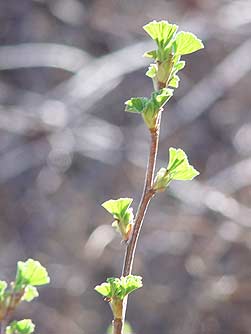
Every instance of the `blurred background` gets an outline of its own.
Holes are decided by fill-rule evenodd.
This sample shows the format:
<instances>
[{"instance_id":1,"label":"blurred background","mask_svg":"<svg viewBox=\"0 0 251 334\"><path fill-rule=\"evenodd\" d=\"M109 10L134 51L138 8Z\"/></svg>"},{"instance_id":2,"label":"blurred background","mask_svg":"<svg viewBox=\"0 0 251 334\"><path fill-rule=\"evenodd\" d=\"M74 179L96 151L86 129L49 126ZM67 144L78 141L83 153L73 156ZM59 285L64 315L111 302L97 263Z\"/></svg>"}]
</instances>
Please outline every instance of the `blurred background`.
<instances>
[{"instance_id":1,"label":"blurred background","mask_svg":"<svg viewBox=\"0 0 251 334\"><path fill-rule=\"evenodd\" d=\"M166 19L198 35L205 42L205 49L191 56L186 56L187 65L181 73L181 82L163 115L158 163L158 168L167 163L169 146L180 147L188 153L191 162L202 173L194 182L174 182L168 191L155 197L147 214L137 250L134 273L144 277L144 287L130 297L127 317L135 333L181 334L250 334L251 322L251 117L251 76L251 3L247 0L183 0L177 1L151 0L0 0L0 254L1 279L14 279L16 260L32 257L47 267L51 277L51 285L40 290L41 297L30 305L20 306L15 318L31 317L37 325L37 333L84 334L105 333L111 319L111 312L93 288L107 277L120 275L124 250L111 226L111 218L99 204L110 198L133 197L135 210L141 196L150 139L140 116L123 112L124 102L132 96L148 96L152 89L151 81L144 75L149 61L141 57L144 52L152 49L153 45L142 29L142 25L153 19Z\"/></svg>"}]
</instances>

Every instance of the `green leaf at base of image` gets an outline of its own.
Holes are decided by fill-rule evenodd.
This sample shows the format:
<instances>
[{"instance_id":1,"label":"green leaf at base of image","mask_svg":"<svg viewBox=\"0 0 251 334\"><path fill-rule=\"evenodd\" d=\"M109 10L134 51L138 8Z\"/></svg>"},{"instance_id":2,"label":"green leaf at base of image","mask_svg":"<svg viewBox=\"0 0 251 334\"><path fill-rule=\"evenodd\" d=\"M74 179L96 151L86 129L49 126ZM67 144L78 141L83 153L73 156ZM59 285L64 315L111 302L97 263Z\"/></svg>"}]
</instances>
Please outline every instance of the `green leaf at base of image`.
<instances>
[{"instance_id":1,"label":"green leaf at base of image","mask_svg":"<svg viewBox=\"0 0 251 334\"><path fill-rule=\"evenodd\" d=\"M17 267L17 271L15 283L15 289L18 289L28 285L38 286L46 284L50 282L50 279L48 275L47 271L39 262L32 259L28 259L26 262L20 261L18 262Z\"/></svg>"},{"instance_id":2,"label":"green leaf at base of image","mask_svg":"<svg viewBox=\"0 0 251 334\"><path fill-rule=\"evenodd\" d=\"M123 239L123 240L127 241L129 239L130 233L132 229L134 216L133 214L133 210L130 206L133 200L132 198L119 198L121 199L114 200L112 199L107 201L102 204L103 208L104 208L112 215L115 220L112 224L112 225L121 235Z\"/></svg>"},{"instance_id":3,"label":"green leaf at base of image","mask_svg":"<svg viewBox=\"0 0 251 334\"><path fill-rule=\"evenodd\" d=\"M142 97L138 97L134 98L134 97L127 101L125 103L126 106L125 111L130 112L136 113L140 113L149 129L155 128L157 119L159 112L161 109L173 95L173 90L171 89L164 88L160 90L152 93L150 98Z\"/></svg>"},{"instance_id":4,"label":"green leaf at base of image","mask_svg":"<svg viewBox=\"0 0 251 334\"><path fill-rule=\"evenodd\" d=\"M164 191L172 180L181 180L185 181L187 180L191 180L200 173L189 163L186 153L181 149L176 149L171 147L169 150L169 162L167 168L161 168L158 172L155 178L154 183L154 190L159 191Z\"/></svg>"},{"instance_id":5,"label":"green leaf at base of image","mask_svg":"<svg viewBox=\"0 0 251 334\"><path fill-rule=\"evenodd\" d=\"M30 334L34 332L35 326L30 319L23 319L25 320L17 321L13 321L6 329L6 334Z\"/></svg>"},{"instance_id":6,"label":"green leaf at base of image","mask_svg":"<svg viewBox=\"0 0 251 334\"><path fill-rule=\"evenodd\" d=\"M142 281L142 277L133 275L127 275L129 276L118 278L107 278L106 282L99 285L95 287L95 290L105 297L112 298L118 298L122 300L130 293L137 289L142 287L143 286Z\"/></svg>"}]
</instances>

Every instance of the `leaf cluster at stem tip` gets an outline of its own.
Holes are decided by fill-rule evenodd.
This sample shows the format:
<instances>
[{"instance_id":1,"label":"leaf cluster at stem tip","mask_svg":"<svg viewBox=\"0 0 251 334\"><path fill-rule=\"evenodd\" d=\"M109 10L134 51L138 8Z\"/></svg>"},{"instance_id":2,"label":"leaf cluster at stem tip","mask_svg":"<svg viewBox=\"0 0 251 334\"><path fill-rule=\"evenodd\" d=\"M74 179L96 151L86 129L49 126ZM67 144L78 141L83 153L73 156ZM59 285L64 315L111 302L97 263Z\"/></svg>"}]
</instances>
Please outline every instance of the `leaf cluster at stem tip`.
<instances>
[{"instance_id":1,"label":"leaf cluster at stem tip","mask_svg":"<svg viewBox=\"0 0 251 334\"><path fill-rule=\"evenodd\" d=\"M158 87L172 87L177 88L179 83L179 78L177 75L178 71L184 68L185 62L180 60L181 56L195 52L203 48L204 47L202 41L196 37L193 33L181 31L177 34L178 26L167 21L163 20L161 21L153 21L145 25L143 28L148 34L157 44L157 49L145 53L144 56L152 59L156 62L150 65L146 75L153 79L155 88Z\"/></svg>"},{"instance_id":2,"label":"leaf cluster at stem tip","mask_svg":"<svg viewBox=\"0 0 251 334\"><path fill-rule=\"evenodd\" d=\"M153 21L145 25L143 28L148 34L157 44L157 49L146 52L143 56L153 59L155 63L151 63L146 74L148 77L152 78L155 91L150 98L142 97L135 97L125 102L126 106L125 111L140 113L149 129L152 129L156 127L159 112L164 105L173 95L173 90L170 88L178 88L180 79L177 73L185 67L185 61L181 60L181 56L192 53L201 49L204 47L202 41L196 37L193 33L181 31L177 33L178 26L174 24L171 24L167 21L164 20L160 21Z\"/></svg>"}]
</instances>

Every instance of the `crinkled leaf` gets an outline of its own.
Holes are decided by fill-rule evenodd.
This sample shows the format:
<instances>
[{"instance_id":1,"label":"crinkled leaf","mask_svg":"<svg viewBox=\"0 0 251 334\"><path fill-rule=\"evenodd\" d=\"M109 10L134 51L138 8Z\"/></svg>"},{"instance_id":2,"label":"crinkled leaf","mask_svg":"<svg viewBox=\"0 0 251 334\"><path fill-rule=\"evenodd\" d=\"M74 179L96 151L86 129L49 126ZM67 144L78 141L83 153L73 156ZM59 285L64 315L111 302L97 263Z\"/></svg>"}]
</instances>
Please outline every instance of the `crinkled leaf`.
<instances>
[{"instance_id":1,"label":"crinkled leaf","mask_svg":"<svg viewBox=\"0 0 251 334\"><path fill-rule=\"evenodd\" d=\"M35 298L39 296L38 290L36 289L37 288L31 285L27 285L29 286L26 286L24 294L22 298L22 301L26 301L29 302L33 300Z\"/></svg>"},{"instance_id":2,"label":"crinkled leaf","mask_svg":"<svg viewBox=\"0 0 251 334\"><path fill-rule=\"evenodd\" d=\"M178 88L179 84L180 78L175 74L172 78L168 84L168 86L176 88Z\"/></svg>"},{"instance_id":3,"label":"crinkled leaf","mask_svg":"<svg viewBox=\"0 0 251 334\"><path fill-rule=\"evenodd\" d=\"M19 261L17 265L17 271L15 284L17 288L23 285L31 285L38 286L46 284L50 282L50 279L47 271L39 262L32 259L29 259L25 262Z\"/></svg>"},{"instance_id":4,"label":"crinkled leaf","mask_svg":"<svg viewBox=\"0 0 251 334\"><path fill-rule=\"evenodd\" d=\"M170 178L176 180L192 180L195 176L199 175L199 173L194 167L190 165L186 154L183 150L179 149L176 149L171 147L169 150L169 161L167 169L170 175Z\"/></svg>"},{"instance_id":5,"label":"crinkled leaf","mask_svg":"<svg viewBox=\"0 0 251 334\"><path fill-rule=\"evenodd\" d=\"M111 294L111 289L109 288L111 288L109 283L102 283L101 285L97 285L94 289L99 293L105 297L111 297L110 292Z\"/></svg>"},{"instance_id":6,"label":"crinkled leaf","mask_svg":"<svg viewBox=\"0 0 251 334\"><path fill-rule=\"evenodd\" d=\"M155 103L155 106L160 109L160 108L164 106L168 100L172 97L173 93L173 91L172 89L164 88L159 91L152 94L152 98Z\"/></svg>"},{"instance_id":7,"label":"crinkled leaf","mask_svg":"<svg viewBox=\"0 0 251 334\"><path fill-rule=\"evenodd\" d=\"M6 329L6 334L30 334L34 332L35 326L30 319L23 319L25 320L17 321L13 321Z\"/></svg>"},{"instance_id":8,"label":"crinkled leaf","mask_svg":"<svg viewBox=\"0 0 251 334\"><path fill-rule=\"evenodd\" d=\"M146 71L146 76L151 77L149 78L154 78L156 76L157 72L157 68L156 64L150 64L150 65L147 72Z\"/></svg>"},{"instance_id":9,"label":"crinkled leaf","mask_svg":"<svg viewBox=\"0 0 251 334\"><path fill-rule=\"evenodd\" d=\"M179 55L183 55L192 53L200 49L204 48L204 46L201 40L196 37L193 33L188 32L184 32L182 31L177 34L174 42L175 48L175 54Z\"/></svg>"},{"instance_id":10,"label":"crinkled leaf","mask_svg":"<svg viewBox=\"0 0 251 334\"><path fill-rule=\"evenodd\" d=\"M132 292L137 289L141 288L143 286L142 282L142 278L141 276L129 275L125 277L122 277L121 280L121 284L124 289L126 295Z\"/></svg>"},{"instance_id":11,"label":"crinkled leaf","mask_svg":"<svg viewBox=\"0 0 251 334\"><path fill-rule=\"evenodd\" d=\"M142 278L139 276L130 275L125 277L117 278L112 277L107 279L106 283L104 283L95 287L95 290L105 297L114 298L114 297L118 298L122 300L127 295L133 291L141 287L142 287Z\"/></svg>"},{"instance_id":12,"label":"crinkled leaf","mask_svg":"<svg viewBox=\"0 0 251 334\"><path fill-rule=\"evenodd\" d=\"M164 20L160 21L155 21L155 20L151 22L142 27L149 35L152 39L156 41L157 45L161 48L165 48L169 43L176 32L178 28L178 26L174 24L171 24Z\"/></svg>"},{"instance_id":13,"label":"crinkled leaf","mask_svg":"<svg viewBox=\"0 0 251 334\"><path fill-rule=\"evenodd\" d=\"M133 200L132 198L119 198L121 199L114 200L112 199L105 202L102 205L108 212L114 216L114 218L119 219L123 218L127 210L130 206Z\"/></svg>"},{"instance_id":14,"label":"crinkled leaf","mask_svg":"<svg viewBox=\"0 0 251 334\"><path fill-rule=\"evenodd\" d=\"M166 102L170 99L173 94L173 89L164 88L160 90L152 93L150 99L146 98L131 98L133 99L127 101L126 104L126 111L136 112L140 112L141 113L144 120L148 127L149 128L153 128L155 125L157 116L161 107L163 107ZM140 101L141 99L142 103L140 105Z\"/></svg>"},{"instance_id":15,"label":"crinkled leaf","mask_svg":"<svg viewBox=\"0 0 251 334\"><path fill-rule=\"evenodd\" d=\"M125 102L126 107L125 111L129 112L140 113L143 111L148 100L147 98L143 97L134 97L129 100Z\"/></svg>"}]
</instances>

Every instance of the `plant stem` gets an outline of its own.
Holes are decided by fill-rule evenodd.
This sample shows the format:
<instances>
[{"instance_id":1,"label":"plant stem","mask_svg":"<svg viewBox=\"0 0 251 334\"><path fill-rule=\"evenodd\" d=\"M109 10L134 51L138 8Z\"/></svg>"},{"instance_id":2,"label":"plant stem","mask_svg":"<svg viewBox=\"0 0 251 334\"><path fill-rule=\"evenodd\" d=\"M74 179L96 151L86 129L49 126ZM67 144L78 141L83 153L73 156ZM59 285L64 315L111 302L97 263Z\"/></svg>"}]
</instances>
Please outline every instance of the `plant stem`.
<instances>
[{"instance_id":1,"label":"plant stem","mask_svg":"<svg viewBox=\"0 0 251 334\"><path fill-rule=\"evenodd\" d=\"M6 322L5 320L2 320L0 324L0 334L5 334Z\"/></svg>"},{"instance_id":2,"label":"plant stem","mask_svg":"<svg viewBox=\"0 0 251 334\"><path fill-rule=\"evenodd\" d=\"M153 180L156 162L157 152L158 152L159 134L161 114L160 110L156 128L150 129L151 137L151 143L149 156L147 168L146 172L144 189L142 194L141 201L139 205L135 220L135 222L131 238L127 246L124 261L122 276L126 276L131 274L133 265L135 252L139 235L148 205L155 193L152 188L153 184Z\"/></svg>"},{"instance_id":3,"label":"plant stem","mask_svg":"<svg viewBox=\"0 0 251 334\"><path fill-rule=\"evenodd\" d=\"M126 276L131 274L132 270L137 243L143 222L150 201L155 194L155 192L153 189L153 183L156 161L158 149L159 140L159 136L161 116L162 110L160 110L158 116L155 129L150 129L151 139L150 149L147 168L146 171L144 187L140 203L137 212L134 225L133 232L126 249L123 267L122 276ZM123 319L119 319L119 323L116 318L113 322L113 334L122 334L126 311L127 305L127 297L125 297L123 305Z\"/></svg>"},{"instance_id":4,"label":"plant stem","mask_svg":"<svg viewBox=\"0 0 251 334\"><path fill-rule=\"evenodd\" d=\"M121 319L114 319L112 324L113 328L113 334L121 334L123 331L123 320Z\"/></svg>"}]
</instances>

